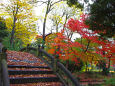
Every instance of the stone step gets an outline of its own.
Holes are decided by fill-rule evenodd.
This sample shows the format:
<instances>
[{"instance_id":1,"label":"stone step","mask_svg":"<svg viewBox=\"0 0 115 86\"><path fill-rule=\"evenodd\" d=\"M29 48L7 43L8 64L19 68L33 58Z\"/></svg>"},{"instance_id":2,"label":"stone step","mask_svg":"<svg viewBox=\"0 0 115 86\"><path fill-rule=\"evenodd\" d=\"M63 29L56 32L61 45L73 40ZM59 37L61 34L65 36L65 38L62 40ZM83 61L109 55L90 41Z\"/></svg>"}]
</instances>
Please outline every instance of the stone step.
<instances>
[{"instance_id":1,"label":"stone step","mask_svg":"<svg viewBox=\"0 0 115 86\"><path fill-rule=\"evenodd\" d=\"M10 78L10 84L20 84L29 83L33 83L46 82L60 82L58 77L35 77L37 78L33 77L26 77L22 78Z\"/></svg>"},{"instance_id":2,"label":"stone step","mask_svg":"<svg viewBox=\"0 0 115 86\"><path fill-rule=\"evenodd\" d=\"M8 65L8 68L40 68L51 69L47 66L32 66L20 65Z\"/></svg>"},{"instance_id":3,"label":"stone step","mask_svg":"<svg viewBox=\"0 0 115 86\"><path fill-rule=\"evenodd\" d=\"M53 74L55 72L52 71L48 71L44 70L46 71L42 70L44 71L40 70L8 70L10 76L11 75L15 75L28 74L32 75L33 74Z\"/></svg>"}]
</instances>

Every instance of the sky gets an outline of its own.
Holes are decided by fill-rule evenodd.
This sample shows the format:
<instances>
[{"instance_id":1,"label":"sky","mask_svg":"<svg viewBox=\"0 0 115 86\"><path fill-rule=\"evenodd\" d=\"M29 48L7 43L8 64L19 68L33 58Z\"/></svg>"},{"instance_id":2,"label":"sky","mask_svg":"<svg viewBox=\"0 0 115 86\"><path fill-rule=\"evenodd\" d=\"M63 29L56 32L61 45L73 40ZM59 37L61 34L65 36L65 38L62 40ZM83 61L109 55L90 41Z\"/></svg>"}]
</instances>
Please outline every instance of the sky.
<instances>
[{"instance_id":1,"label":"sky","mask_svg":"<svg viewBox=\"0 0 115 86\"><path fill-rule=\"evenodd\" d=\"M38 18L42 18L45 14L45 9L44 9L46 5L44 4L41 5L41 3L39 3L35 6L37 7L34 7L34 13L37 14L35 15L40 17ZM41 33L42 35L43 30L42 32L43 28L42 30L43 26L43 20L41 19L39 19L37 25L37 27L35 28L39 29L39 33L40 31L39 35ZM48 19L46 26L46 30L46 34L50 33L50 32L49 28L47 28L48 27L52 28L51 27L51 23ZM77 37L81 37L79 36L81 35L75 34L74 33L73 40ZM2 2L7 3L9 1L7 0L0 0L0 4ZM87 5L88 4L84 4L85 8ZM82 2L83 4L83 0L79 0ZM44 1L48 1L46 0L41 0ZM90 3L92 3L91 0L90 1ZM57 0L55 0L55 1L56 1ZM86 9L87 9L87 8L86 7Z\"/></svg>"},{"instance_id":2,"label":"sky","mask_svg":"<svg viewBox=\"0 0 115 86\"><path fill-rule=\"evenodd\" d=\"M0 0L0 4L2 2L7 2L7 0Z\"/></svg>"},{"instance_id":3,"label":"sky","mask_svg":"<svg viewBox=\"0 0 115 86\"><path fill-rule=\"evenodd\" d=\"M42 14L44 17L45 13L44 15L45 11L44 8L46 5L45 4L39 5L41 4L37 4L37 7L34 9L37 16L40 16ZM43 29L42 25L43 27L43 21L37 21L39 22L38 26L39 24L38 28L39 26L39 30L42 34L42 27ZM84 3L85 10L89 9L88 8L87 5L89 5L83 2L84 0L80 0L82 4L83 3ZM80 35L78 34L74 34L72 40L74 40L77 36L79 39ZM47 25L45 25L51 27L51 25L49 21L47 21ZM46 28L46 33L47 35L50 31L50 30ZM92 2L93 1L89 0L90 4L92 4ZM45 1L47 0L42 0ZM85 12L87 11L84 11L84 13ZM44 9L44 13L43 11Z\"/></svg>"},{"instance_id":4,"label":"sky","mask_svg":"<svg viewBox=\"0 0 115 86\"><path fill-rule=\"evenodd\" d=\"M44 9L46 5L45 4L42 4L42 5L41 4L37 4L37 7L35 7L35 9L34 9L37 16L41 16L41 15L44 16L45 15L45 12L46 10ZM51 23L50 20L47 20L47 23L46 23L46 32L45 32L47 34L50 33L51 31L50 31L50 28L51 28ZM38 20L38 28L41 34L42 34L43 31L43 21L40 20ZM80 35L79 34L74 34L72 39L74 40L76 38L76 35L77 35L77 37L80 37ZM61 28L60 29L61 30ZM45 1L45 0L44 0ZM47 0L46 1L47 1ZM56 0L55 0L56 1ZM60 12L61 13L61 12Z\"/></svg>"}]
</instances>

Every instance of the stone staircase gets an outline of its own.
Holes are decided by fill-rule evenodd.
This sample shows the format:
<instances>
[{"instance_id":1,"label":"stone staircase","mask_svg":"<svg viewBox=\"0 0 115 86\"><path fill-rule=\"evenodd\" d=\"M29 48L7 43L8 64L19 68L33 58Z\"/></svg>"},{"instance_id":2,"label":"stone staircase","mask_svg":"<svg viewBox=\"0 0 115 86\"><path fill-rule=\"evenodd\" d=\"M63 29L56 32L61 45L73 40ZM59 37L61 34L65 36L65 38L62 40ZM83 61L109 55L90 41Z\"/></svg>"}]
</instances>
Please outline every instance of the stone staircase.
<instances>
[{"instance_id":1,"label":"stone staircase","mask_svg":"<svg viewBox=\"0 0 115 86\"><path fill-rule=\"evenodd\" d=\"M0 81L0 86L80 86L79 82L76 79L71 73L63 64L58 61L58 57L56 54L56 58L53 56L49 54L44 50L42 49L38 46L38 50L35 48L29 47L21 49L21 51L6 51L6 49L1 52L3 53L0 53L0 57L1 61L0 64L1 64ZM24 50L27 50L25 51L32 50L37 51L38 56L33 56L35 55L25 52L20 52Z\"/></svg>"},{"instance_id":2,"label":"stone staircase","mask_svg":"<svg viewBox=\"0 0 115 86\"><path fill-rule=\"evenodd\" d=\"M49 65L47 65L42 61L38 58L31 54L23 52L9 51L7 54L8 69L10 84L10 86L64 86L60 80L55 74L52 70L52 69L47 66Z\"/></svg>"},{"instance_id":3,"label":"stone staircase","mask_svg":"<svg viewBox=\"0 0 115 86\"><path fill-rule=\"evenodd\" d=\"M24 66L18 65L8 65L8 69L10 81L11 86L21 86L18 84L24 84L24 86L30 86L30 85L26 85L27 84L31 84L31 85L32 86L49 86L47 83L51 84L49 85L51 86L55 86L53 85L53 84L57 85L56 86L63 86L59 79L49 67L45 66L26 66L22 65ZM40 82L41 84L41 82L45 84L45 83L47 84L45 85L39 85ZM31 83L36 83L36 85L35 85ZM52 83L53 81L53 83L52 85L51 81Z\"/></svg>"}]
</instances>

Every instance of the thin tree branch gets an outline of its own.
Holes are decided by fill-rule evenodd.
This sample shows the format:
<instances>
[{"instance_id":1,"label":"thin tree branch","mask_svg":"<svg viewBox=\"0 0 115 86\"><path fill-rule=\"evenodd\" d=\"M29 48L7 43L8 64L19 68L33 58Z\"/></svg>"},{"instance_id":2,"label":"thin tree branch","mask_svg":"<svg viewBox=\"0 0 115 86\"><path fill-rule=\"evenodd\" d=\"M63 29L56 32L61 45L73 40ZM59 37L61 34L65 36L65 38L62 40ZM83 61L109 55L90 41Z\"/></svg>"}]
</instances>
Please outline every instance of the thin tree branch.
<instances>
[{"instance_id":1,"label":"thin tree branch","mask_svg":"<svg viewBox=\"0 0 115 86\"><path fill-rule=\"evenodd\" d=\"M43 4L47 4L48 1L33 1L35 0L29 2L30 4L39 3L39 2Z\"/></svg>"},{"instance_id":2,"label":"thin tree branch","mask_svg":"<svg viewBox=\"0 0 115 86\"><path fill-rule=\"evenodd\" d=\"M50 5L52 6L57 3L58 3L62 1L67 1L65 0L61 0L57 1Z\"/></svg>"},{"instance_id":3,"label":"thin tree branch","mask_svg":"<svg viewBox=\"0 0 115 86\"><path fill-rule=\"evenodd\" d=\"M88 43L85 51L83 52L87 52L88 49L91 41L89 40L88 39Z\"/></svg>"}]
</instances>

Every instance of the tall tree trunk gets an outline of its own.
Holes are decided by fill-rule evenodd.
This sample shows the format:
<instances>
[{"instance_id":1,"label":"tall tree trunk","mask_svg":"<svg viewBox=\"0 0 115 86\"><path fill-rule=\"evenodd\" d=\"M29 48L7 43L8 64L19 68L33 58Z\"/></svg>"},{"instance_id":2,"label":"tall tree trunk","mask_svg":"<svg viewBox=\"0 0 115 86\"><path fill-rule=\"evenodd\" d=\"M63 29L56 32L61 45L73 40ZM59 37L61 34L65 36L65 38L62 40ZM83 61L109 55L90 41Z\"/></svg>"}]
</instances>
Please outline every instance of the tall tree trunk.
<instances>
[{"instance_id":1,"label":"tall tree trunk","mask_svg":"<svg viewBox=\"0 0 115 86\"><path fill-rule=\"evenodd\" d=\"M93 63L92 60L93 62L93 58L92 56L91 67L92 72L93 70Z\"/></svg>"},{"instance_id":2,"label":"tall tree trunk","mask_svg":"<svg viewBox=\"0 0 115 86\"><path fill-rule=\"evenodd\" d=\"M90 40L88 40L88 43L86 49L85 48L84 52L85 54L88 50L90 44ZM88 63L86 61L86 73L88 69ZM88 61L88 56L87 59Z\"/></svg>"},{"instance_id":3,"label":"tall tree trunk","mask_svg":"<svg viewBox=\"0 0 115 86\"><path fill-rule=\"evenodd\" d=\"M58 26L56 26L56 33L58 33Z\"/></svg>"},{"instance_id":4,"label":"tall tree trunk","mask_svg":"<svg viewBox=\"0 0 115 86\"><path fill-rule=\"evenodd\" d=\"M47 17L48 13L54 8L52 6L61 1L64 1L62 0L57 1L53 3L52 4L51 0L48 0L47 3L47 7L44 20L43 27L43 40L42 47L44 50L45 40L45 30Z\"/></svg>"},{"instance_id":5,"label":"tall tree trunk","mask_svg":"<svg viewBox=\"0 0 115 86\"><path fill-rule=\"evenodd\" d=\"M110 69L110 63L111 57L109 57L108 69L109 71Z\"/></svg>"},{"instance_id":6,"label":"tall tree trunk","mask_svg":"<svg viewBox=\"0 0 115 86\"><path fill-rule=\"evenodd\" d=\"M14 15L13 27L11 34L10 42L10 46L13 47L14 43L14 39L15 27L16 17Z\"/></svg>"},{"instance_id":7,"label":"tall tree trunk","mask_svg":"<svg viewBox=\"0 0 115 86\"><path fill-rule=\"evenodd\" d=\"M45 31L46 19L47 16L46 15L44 20L43 27L43 38L42 47L44 50L45 40Z\"/></svg>"},{"instance_id":8,"label":"tall tree trunk","mask_svg":"<svg viewBox=\"0 0 115 86\"><path fill-rule=\"evenodd\" d=\"M45 32L46 22L47 16L50 10L50 0L48 0L47 8L44 20L43 27L43 40L42 47L44 50L45 40Z\"/></svg>"},{"instance_id":9,"label":"tall tree trunk","mask_svg":"<svg viewBox=\"0 0 115 86\"><path fill-rule=\"evenodd\" d=\"M16 11L15 13L15 9L14 7L13 16L14 16L13 21L13 26L11 34L10 42L10 46L13 47L14 45L14 38L15 28L15 24L17 20L16 15L17 17L18 11L19 7L18 9L18 5L17 3Z\"/></svg>"},{"instance_id":10,"label":"tall tree trunk","mask_svg":"<svg viewBox=\"0 0 115 86\"><path fill-rule=\"evenodd\" d=\"M86 61L86 63L85 66L86 64L85 72L89 71L88 70L88 65Z\"/></svg>"}]
</instances>

